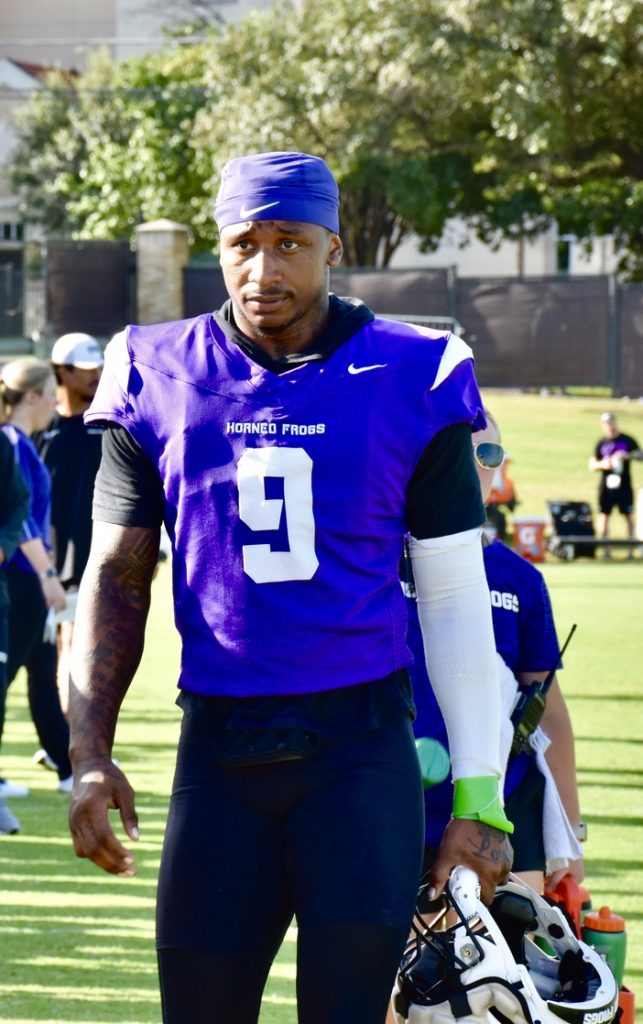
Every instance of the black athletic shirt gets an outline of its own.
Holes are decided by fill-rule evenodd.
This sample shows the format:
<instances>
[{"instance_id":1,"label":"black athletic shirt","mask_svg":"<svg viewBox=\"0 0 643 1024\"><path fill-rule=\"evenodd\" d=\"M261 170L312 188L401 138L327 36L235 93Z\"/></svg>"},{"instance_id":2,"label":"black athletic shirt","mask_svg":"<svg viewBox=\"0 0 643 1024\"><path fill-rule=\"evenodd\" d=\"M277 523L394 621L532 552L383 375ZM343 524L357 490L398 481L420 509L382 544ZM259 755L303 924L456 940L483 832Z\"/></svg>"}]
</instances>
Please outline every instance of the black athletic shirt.
<instances>
[{"instance_id":1,"label":"black athletic shirt","mask_svg":"<svg viewBox=\"0 0 643 1024\"><path fill-rule=\"evenodd\" d=\"M79 584L89 554L92 523L92 499L95 479L101 459L101 445L102 427L98 425L85 425L82 414L66 416L56 413L47 429L34 435L33 440L39 453L49 470L52 480L52 505L51 509L52 537L56 567L62 583L66 586Z\"/></svg>"},{"instance_id":2,"label":"black athletic shirt","mask_svg":"<svg viewBox=\"0 0 643 1024\"><path fill-rule=\"evenodd\" d=\"M381 680L329 692L283 698L207 698L184 693L180 703L225 724L225 728L302 728L332 740L376 728L395 716L415 713L411 684L405 669ZM409 533L420 539L453 534L480 526L486 518L472 452L471 431L469 424L456 424L440 431L431 441L420 459L407 490L407 518ZM164 521L164 498L159 473L125 428L106 423L102 459L95 486L93 512L94 520L125 526L156 528ZM257 363L279 374L304 361L323 360L374 316L364 304L331 296L331 321L312 349L274 360L235 328L231 301L213 314L219 326Z\"/></svg>"}]
</instances>

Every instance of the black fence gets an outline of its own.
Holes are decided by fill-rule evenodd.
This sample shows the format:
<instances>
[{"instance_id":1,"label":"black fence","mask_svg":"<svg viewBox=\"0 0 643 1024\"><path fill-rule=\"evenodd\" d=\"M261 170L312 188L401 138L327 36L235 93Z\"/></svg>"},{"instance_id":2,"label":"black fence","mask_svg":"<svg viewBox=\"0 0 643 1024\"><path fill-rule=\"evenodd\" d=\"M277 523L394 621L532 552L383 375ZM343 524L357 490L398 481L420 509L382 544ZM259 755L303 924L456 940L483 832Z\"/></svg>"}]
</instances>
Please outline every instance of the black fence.
<instances>
[{"instance_id":1,"label":"black fence","mask_svg":"<svg viewBox=\"0 0 643 1024\"><path fill-rule=\"evenodd\" d=\"M47 244L45 267L46 295L46 320L43 331L50 337L73 331L83 331L101 337L109 337L135 319L134 257L128 242L87 242L53 241Z\"/></svg>"},{"instance_id":2,"label":"black fence","mask_svg":"<svg viewBox=\"0 0 643 1024\"><path fill-rule=\"evenodd\" d=\"M618 285L613 277L458 278L453 269L419 270L370 270L343 268L331 272L331 287L337 294L358 296L379 314L451 323L474 349L478 379L483 387L610 387L615 394L643 395L643 284ZM135 318L135 261L128 242L83 242L55 241L47 244L40 271L0 263L0 340L4 337L54 338L65 331L84 330L106 339ZM217 308L227 298L221 270L215 265L193 264L184 270L184 316L189 317Z\"/></svg>"},{"instance_id":3,"label":"black fence","mask_svg":"<svg viewBox=\"0 0 643 1024\"><path fill-rule=\"evenodd\" d=\"M537 387L573 385L588 386L608 386L620 390L621 384L617 370L617 337L614 331L612 281L609 277L589 277L567 278L554 277L533 279L460 279L457 283L459 316L466 327L466 339L475 351L478 378L482 386L492 386L506 380L514 386ZM640 369L643 389L643 360Z\"/></svg>"},{"instance_id":4,"label":"black fence","mask_svg":"<svg viewBox=\"0 0 643 1024\"><path fill-rule=\"evenodd\" d=\"M84 331L106 340L126 324L135 320L135 259L128 242L77 242L62 240L48 242L46 246L30 245L24 252L0 253L0 340L3 350L18 349L29 342L38 355L48 355L50 343L61 334L73 331Z\"/></svg>"},{"instance_id":5,"label":"black fence","mask_svg":"<svg viewBox=\"0 0 643 1024\"><path fill-rule=\"evenodd\" d=\"M342 268L331 273L331 287L337 294L358 296L380 315L393 314L419 320L442 317L460 325L464 338L474 349L477 376L483 387L610 387L615 394L643 395L643 285L618 285L613 277L458 278L452 270L367 270ZM217 307L226 295L221 272L217 267L189 267L185 271L185 314L190 317Z\"/></svg>"},{"instance_id":6,"label":"black fence","mask_svg":"<svg viewBox=\"0 0 643 1024\"><path fill-rule=\"evenodd\" d=\"M21 338L24 333L24 280L22 251L18 250L11 250L0 253L0 338Z\"/></svg>"}]
</instances>

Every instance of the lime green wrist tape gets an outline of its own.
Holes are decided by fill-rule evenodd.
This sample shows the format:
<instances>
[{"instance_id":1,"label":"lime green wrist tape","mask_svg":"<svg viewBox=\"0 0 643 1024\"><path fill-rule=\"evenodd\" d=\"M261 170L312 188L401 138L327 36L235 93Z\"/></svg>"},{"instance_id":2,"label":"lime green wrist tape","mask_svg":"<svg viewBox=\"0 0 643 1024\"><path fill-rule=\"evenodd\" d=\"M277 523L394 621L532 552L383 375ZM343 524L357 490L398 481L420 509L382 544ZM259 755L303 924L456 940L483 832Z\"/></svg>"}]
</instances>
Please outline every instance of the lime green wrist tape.
<instances>
[{"instance_id":1,"label":"lime green wrist tape","mask_svg":"<svg viewBox=\"0 0 643 1024\"><path fill-rule=\"evenodd\" d=\"M499 780L494 776L480 776L455 780L454 789L453 817L457 819L477 820L510 834L514 832L514 826L507 818L499 796Z\"/></svg>"}]
</instances>

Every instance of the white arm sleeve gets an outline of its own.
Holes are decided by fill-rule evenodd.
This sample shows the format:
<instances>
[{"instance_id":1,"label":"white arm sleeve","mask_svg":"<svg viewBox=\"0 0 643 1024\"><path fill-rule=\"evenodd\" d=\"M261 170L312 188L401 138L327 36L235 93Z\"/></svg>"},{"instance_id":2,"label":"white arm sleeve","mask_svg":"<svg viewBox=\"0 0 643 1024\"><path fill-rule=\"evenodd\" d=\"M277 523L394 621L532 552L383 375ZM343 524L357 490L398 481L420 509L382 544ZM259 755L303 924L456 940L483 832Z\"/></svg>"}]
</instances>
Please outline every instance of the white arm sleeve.
<instances>
[{"instance_id":1,"label":"white arm sleeve","mask_svg":"<svg viewBox=\"0 0 643 1024\"><path fill-rule=\"evenodd\" d=\"M486 775L501 776L500 753L501 702L489 591L484 568L480 528L448 536L423 540L411 539L410 550L417 597L418 610L429 676L447 727L454 779Z\"/></svg>"}]
</instances>

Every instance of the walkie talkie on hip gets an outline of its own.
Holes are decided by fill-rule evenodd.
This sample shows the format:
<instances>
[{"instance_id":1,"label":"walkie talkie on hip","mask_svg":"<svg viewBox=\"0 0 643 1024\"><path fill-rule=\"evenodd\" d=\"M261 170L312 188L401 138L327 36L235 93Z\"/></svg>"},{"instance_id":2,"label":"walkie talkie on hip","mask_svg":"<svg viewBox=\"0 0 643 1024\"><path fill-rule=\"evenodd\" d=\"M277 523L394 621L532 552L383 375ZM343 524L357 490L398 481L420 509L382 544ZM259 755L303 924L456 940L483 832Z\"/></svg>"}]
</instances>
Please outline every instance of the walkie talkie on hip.
<instances>
[{"instance_id":1,"label":"walkie talkie on hip","mask_svg":"<svg viewBox=\"0 0 643 1024\"><path fill-rule=\"evenodd\" d=\"M546 706L546 696L555 676L556 671L576 629L574 623L555 663L543 681L534 684L520 694L517 704L511 716L514 732L511 749L512 755L530 751L529 739L540 723Z\"/></svg>"}]
</instances>

